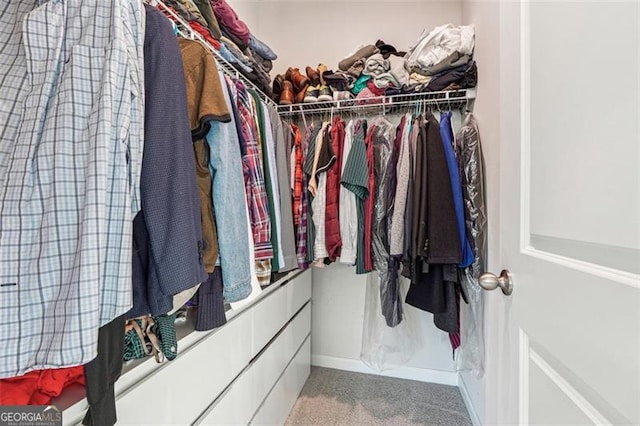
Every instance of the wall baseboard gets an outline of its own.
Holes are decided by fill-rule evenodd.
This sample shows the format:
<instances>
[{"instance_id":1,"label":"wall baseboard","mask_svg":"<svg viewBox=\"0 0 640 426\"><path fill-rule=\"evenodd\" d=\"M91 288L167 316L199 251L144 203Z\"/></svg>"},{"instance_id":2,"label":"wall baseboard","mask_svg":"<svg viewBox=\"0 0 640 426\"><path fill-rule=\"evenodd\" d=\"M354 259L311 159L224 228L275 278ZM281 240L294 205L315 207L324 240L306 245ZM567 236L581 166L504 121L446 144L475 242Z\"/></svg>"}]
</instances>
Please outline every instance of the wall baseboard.
<instances>
[{"instance_id":1,"label":"wall baseboard","mask_svg":"<svg viewBox=\"0 0 640 426\"><path fill-rule=\"evenodd\" d=\"M473 404L465 383L461 375L458 375L458 387L462 396L464 402L471 419L473 426L481 426L482 424L478 413Z\"/></svg>"},{"instance_id":2,"label":"wall baseboard","mask_svg":"<svg viewBox=\"0 0 640 426\"><path fill-rule=\"evenodd\" d=\"M454 371L447 371L435 370L412 367L402 367L381 371L372 370L366 364L359 360L319 355L312 355L311 364L315 366L376 375L440 384L454 386L458 386L458 373Z\"/></svg>"}]
</instances>

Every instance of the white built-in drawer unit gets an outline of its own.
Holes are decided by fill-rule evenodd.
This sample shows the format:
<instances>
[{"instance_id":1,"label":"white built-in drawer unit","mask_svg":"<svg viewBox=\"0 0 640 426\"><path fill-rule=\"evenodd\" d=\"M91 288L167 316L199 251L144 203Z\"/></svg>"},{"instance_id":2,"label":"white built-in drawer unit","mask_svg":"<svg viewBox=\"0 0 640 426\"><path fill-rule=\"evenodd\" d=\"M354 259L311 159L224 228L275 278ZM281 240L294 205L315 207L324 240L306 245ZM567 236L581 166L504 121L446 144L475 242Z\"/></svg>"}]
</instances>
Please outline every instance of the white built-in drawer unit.
<instances>
[{"instance_id":1,"label":"white built-in drawer unit","mask_svg":"<svg viewBox=\"0 0 640 426\"><path fill-rule=\"evenodd\" d=\"M124 374L116 384L116 404L119 425L164 424L276 424L284 422L310 372L311 292L311 273L295 271L265 290L257 299L236 311L228 311L228 324L209 332L193 332L179 341L180 355L173 361L158 365L150 358ZM86 408L86 401L81 401L63 412L63 422L68 425L79 424Z\"/></svg>"}]
</instances>

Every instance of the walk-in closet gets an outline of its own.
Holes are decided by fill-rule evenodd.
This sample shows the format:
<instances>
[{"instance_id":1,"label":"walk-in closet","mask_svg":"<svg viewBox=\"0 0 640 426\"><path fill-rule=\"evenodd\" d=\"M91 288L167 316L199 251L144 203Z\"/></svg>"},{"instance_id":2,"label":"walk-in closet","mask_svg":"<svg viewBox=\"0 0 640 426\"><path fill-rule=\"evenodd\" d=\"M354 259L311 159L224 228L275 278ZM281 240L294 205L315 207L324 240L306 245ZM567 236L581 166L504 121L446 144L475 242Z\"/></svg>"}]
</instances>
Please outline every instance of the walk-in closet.
<instances>
[{"instance_id":1,"label":"walk-in closet","mask_svg":"<svg viewBox=\"0 0 640 426\"><path fill-rule=\"evenodd\" d=\"M606 1L390 0L368 1L271 0L0 0L0 425L331 425L640 424L640 1Z\"/></svg>"}]
</instances>

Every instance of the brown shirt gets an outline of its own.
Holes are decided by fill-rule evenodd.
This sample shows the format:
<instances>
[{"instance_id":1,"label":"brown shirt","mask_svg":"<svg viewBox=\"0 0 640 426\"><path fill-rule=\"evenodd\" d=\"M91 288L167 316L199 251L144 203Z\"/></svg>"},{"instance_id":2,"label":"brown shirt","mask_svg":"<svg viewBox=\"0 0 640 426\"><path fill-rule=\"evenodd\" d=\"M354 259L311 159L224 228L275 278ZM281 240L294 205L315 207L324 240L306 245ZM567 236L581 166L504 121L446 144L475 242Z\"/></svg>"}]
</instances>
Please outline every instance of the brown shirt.
<instances>
[{"instance_id":1,"label":"brown shirt","mask_svg":"<svg viewBox=\"0 0 640 426\"><path fill-rule=\"evenodd\" d=\"M189 118L192 135L196 167L196 173L200 204L203 236L206 244L203 254L205 270L209 273L213 273L219 252L216 227L212 199L212 179L209 169L209 147L204 139L209 130L209 120L227 122L231 120L229 110L224 97L217 67L212 55L200 42L180 38L179 43L181 49L187 94L187 99Z\"/></svg>"}]
</instances>

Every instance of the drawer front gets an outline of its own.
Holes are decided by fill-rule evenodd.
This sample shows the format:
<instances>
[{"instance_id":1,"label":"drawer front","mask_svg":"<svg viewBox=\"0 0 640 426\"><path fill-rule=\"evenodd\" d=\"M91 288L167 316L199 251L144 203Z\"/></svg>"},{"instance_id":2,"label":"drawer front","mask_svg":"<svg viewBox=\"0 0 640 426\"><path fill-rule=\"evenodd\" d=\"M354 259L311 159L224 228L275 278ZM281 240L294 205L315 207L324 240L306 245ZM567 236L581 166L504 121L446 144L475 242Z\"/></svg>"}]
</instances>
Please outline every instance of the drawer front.
<instances>
[{"instance_id":1,"label":"drawer front","mask_svg":"<svg viewBox=\"0 0 640 426\"><path fill-rule=\"evenodd\" d=\"M253 308L252 313L254 319L253 332L252 356L257 355L264 347L279 331L286 323L311 297L311 271L305 271L286 284L264 300L259 303Z\"/></svg>"},{"instance_id":2,"label":"drawer front","mask_svg":"<svg viewBox=\"0 0 640 426\"><path fill-rule=\"evenodd\" d=\"M251 423L253 425L279 425L284 424L302 389L310 373L310 363L311 355L310 338L307 338L301 349L296 355L285 371L276 385L271 391L258 411Z\"/></svg>"},{"instance_id":3,"label":"drawer front","mask_svg":"<svg viewBox=\"0 0 640 426\"><path fill-rule=\"evenodd\" d=\"M120 424L191 424L246 366L251 358L251 315L240 315L185 352L180 354L175 360L168 363L133 389L123 394L117 401L118 420Z\"/></svg>"},{"instance_id":4,"label":"drawer front","mask_svg":"<svg viewBox=\"0 0 640 426\"><path fill-rule=\"evenodd\" d=\"M287 311L289 317L295 314L305 303L311 299L312 295L312 288L311 284L312 280L312 274L310 270L307 270L294 278L291 282L286 285Z\"/></svg>"},{"instance_id":5,"label":"drawer front","mask_svg":"<svg viewBox=\"0 0 640 426\"><path fill-rule=\"evenodd\" d=\"M263 401L309 334L311 325L311 306L308 304L282 332L222 396L218 400L200 424L212 425L217 424L248 424L258 407Z\"/></svg>"}]
</instances>

